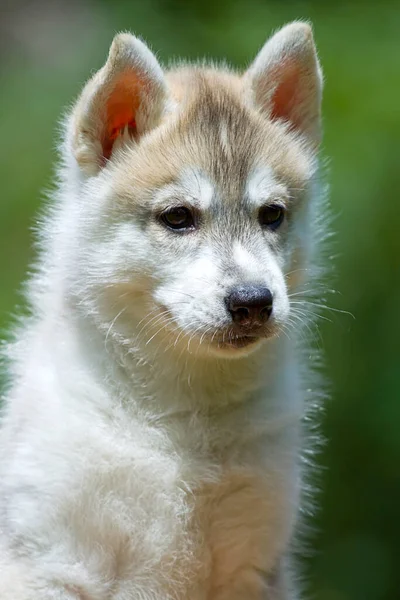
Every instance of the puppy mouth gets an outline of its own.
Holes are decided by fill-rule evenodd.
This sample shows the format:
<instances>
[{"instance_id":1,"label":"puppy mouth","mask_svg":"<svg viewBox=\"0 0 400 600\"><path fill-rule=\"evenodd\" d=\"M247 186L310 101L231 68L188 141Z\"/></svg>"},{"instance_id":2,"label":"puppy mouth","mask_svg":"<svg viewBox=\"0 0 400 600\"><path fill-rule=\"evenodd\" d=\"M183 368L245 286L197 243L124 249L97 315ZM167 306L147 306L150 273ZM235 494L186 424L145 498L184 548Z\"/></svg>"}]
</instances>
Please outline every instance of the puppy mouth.
<instances>
[{"instance_id":1,"label":"puppy mouth","mask_svg":"<svg viewBox=\"0 0 400 600\"><path fill-rule=\"evenodd\" d=\"M218 348L223 349L242 349L254 344L260 341L264 336L250 335L241 335L237 334L233 335L232 334L228 336L224 336L216 341Z\"/></svg>"},{"instance_id":2,"label":"puppy mouth","mask_svg":"<svg viewBox=\"0 0 400 600\"><path fill-rule=\"evenodd\" d=\"M248 331L237 328L230 328L219 332L219 335L214 336L211 341L212 345L216 347L219 350L237 351L248 348L250 350L269 338L274 337L279 332L279 328L275 325L271 324L267 327L255 327Z\"/></svg>"}]
</instances>

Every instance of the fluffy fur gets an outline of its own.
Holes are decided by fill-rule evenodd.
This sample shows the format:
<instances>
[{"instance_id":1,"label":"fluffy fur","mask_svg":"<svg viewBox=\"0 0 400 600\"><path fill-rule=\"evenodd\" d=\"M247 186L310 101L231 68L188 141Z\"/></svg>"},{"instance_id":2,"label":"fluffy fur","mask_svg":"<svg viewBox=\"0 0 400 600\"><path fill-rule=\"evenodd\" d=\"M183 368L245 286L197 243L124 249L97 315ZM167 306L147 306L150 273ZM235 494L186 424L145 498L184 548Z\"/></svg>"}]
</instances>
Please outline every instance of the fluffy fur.
<instances>
[{"instance_id":1,"label":"fluffy fur","mask_svg":"<svg viewBox=\"0 0 400 600\"><path fill-rule=\"evenodd\" d=\"M291 542L298 517L301 482L302 419L314 398L308 345L304 354L305 291L317 285L316 245L320 236L317 150L320 137L321 74L309 25L293 22L273 36L244 75L213 66L184 66L164 72L149 49L131 34L116 36L106 64L87 84L66 123L58 185L49 213L41 227L41 259L27 289L32 315L24 321L6 352L10 383L5 400L0 441L0 600L292 600L298 597L290 575ZM253 283L266 285L274 295L273 314L260 334L250 345L235 332L224 300L232 286ZM167 229L160 216L166 209L185 206L198 216L198 228L185 234ZM277 231L259 226L260 208L273 204L285 212L285 219Z\"/></svg>"}]
</instances>

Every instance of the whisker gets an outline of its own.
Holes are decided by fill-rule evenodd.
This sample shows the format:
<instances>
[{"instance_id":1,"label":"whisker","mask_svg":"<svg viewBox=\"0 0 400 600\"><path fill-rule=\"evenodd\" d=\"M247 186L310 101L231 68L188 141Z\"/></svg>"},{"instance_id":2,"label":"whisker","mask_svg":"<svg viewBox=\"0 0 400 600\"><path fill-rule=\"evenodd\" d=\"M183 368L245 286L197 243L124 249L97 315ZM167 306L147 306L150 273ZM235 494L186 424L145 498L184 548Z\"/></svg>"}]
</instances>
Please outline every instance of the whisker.
<instances>
[{"instance_id":1,"label":"whisker","mask_svg":"<svg viewBox=\"0 0 400 600\"><path fill-rule=\"evenodd\" d=\"M150 338L149 338L145 344L147 346L162 330L166 328L169 323L168 321L164 323L163 324Z\"/></svg>"},{"instance_id":2,"label":"whisker","mask_svg":"<svg viewBox=\"0 0 400 600\"><path fill-rule=\"evenodd\" d=\"M148 321L149 322L144 323L144 324L138 333L137 336L138 337L141 335L142 331L149 327L153 322L153 326L157 324L165 315L169 315L169 311L167 310L163 310L165 311L159 312Z\"/></svg>"},{"instance_id":3,"label":"whisker","mask_svg":"<svg viewBox=\"0 0 400 600\"><path fill-rule=\"evenodd\" d=\"M318 308L328 310L332 312L343 314L347 315L351 317L355 320L355 318L354 314L349 311L339 309L322 304L307 300L303 301L312 306L314 306Z\"/></svg>"},{"instance_id":4,"label":"whisker","mask_svg":"<svg viewBox=\"0 0 400 600\"><path fill-rule=\"evenodd\" d=\"M297 303L298 304L304 308L304 310L301 310L292 306L296 304L294 301L292 304L291 302L292 308L292 312L296 311L303 316L305 317L309 316L310 320L314 319L318 319L327 321L331 323L332 323L332 320L324 316L314 312L305 310L308 307L304 307L303 303Z\"/></svg>"},{"instance_id":5,"label":"whisker","mask_svg":"<svg viewBox=\"0 0 400 600\"><path fill-rule=\"evenodd\" d=\"M116 322L119 317L124 313L127 308L128 307L123 307L125 308L121 309L114 319L112 321L108 328L105 338L104 345L106 352L107 350L107 344L108 338L112 330L112 329Z\"/></svg>"}]
</instances>

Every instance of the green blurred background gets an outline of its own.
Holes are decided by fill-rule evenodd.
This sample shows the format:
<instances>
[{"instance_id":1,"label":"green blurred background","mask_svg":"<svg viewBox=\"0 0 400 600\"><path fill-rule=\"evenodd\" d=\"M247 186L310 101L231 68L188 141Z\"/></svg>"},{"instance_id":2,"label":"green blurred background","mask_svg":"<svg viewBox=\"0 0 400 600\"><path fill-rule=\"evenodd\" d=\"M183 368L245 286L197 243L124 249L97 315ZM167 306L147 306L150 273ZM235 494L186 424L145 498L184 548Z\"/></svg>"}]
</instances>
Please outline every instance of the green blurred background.
<instances>
[{"instance_id":1,"label":"green blurred background","mask_svg":"<svg viewBox=\"0 0 400 600\"><path fill-rule=\"evenodd\" d=\"M20 284L33 257L31 228L35 221L42 190L50 185L59 113L74 99L88 75L102 64L115 31L128 28L145 38L164 61L182 56L192 59L204 57L226 58L236 66L246 66L271 31L289 20L300 18L312 20L326 79L324 107L325 123L324 155L328 157L332 202L336 215L338 280L332 285L341 292L330 299L333 306L354 313L355 319L335 312L320 328L326 354L328 374L332 382L332 398L327 405L322 427L329 442L319 460L324 467L320 479L320 511L313 520L312 554L305 558L309 596L322 600L400 600L400 313L400 152L400 2L385 0L378 2L307 2L251 0L94 0L0 1L0 176L2 198L0 204L0 327L5 336L16 305L21 305Z\"/></svg>"}]
</instances>

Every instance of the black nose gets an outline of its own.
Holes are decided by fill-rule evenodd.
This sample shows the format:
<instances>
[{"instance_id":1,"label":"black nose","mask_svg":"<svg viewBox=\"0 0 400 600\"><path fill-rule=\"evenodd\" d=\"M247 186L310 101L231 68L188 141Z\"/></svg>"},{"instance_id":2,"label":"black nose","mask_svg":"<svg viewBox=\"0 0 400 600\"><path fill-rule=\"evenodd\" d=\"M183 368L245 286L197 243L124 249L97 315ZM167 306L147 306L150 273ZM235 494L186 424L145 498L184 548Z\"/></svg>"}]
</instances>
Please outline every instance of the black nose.
<instances>
[{"instance_id":1,"label":"black nose","mask_svg":"<svg viewBox=\"0 0 400 600\"><path fill-rule=\"evenodd\" d=\"M269 318L272 312L273 299L271 291L268 288L257 285L248 285L244 286L237 286L232 289L230 293L225 299L226 304L234 322L242 326L250 326L266 322Z\"/></svg>"}]
</instances>

